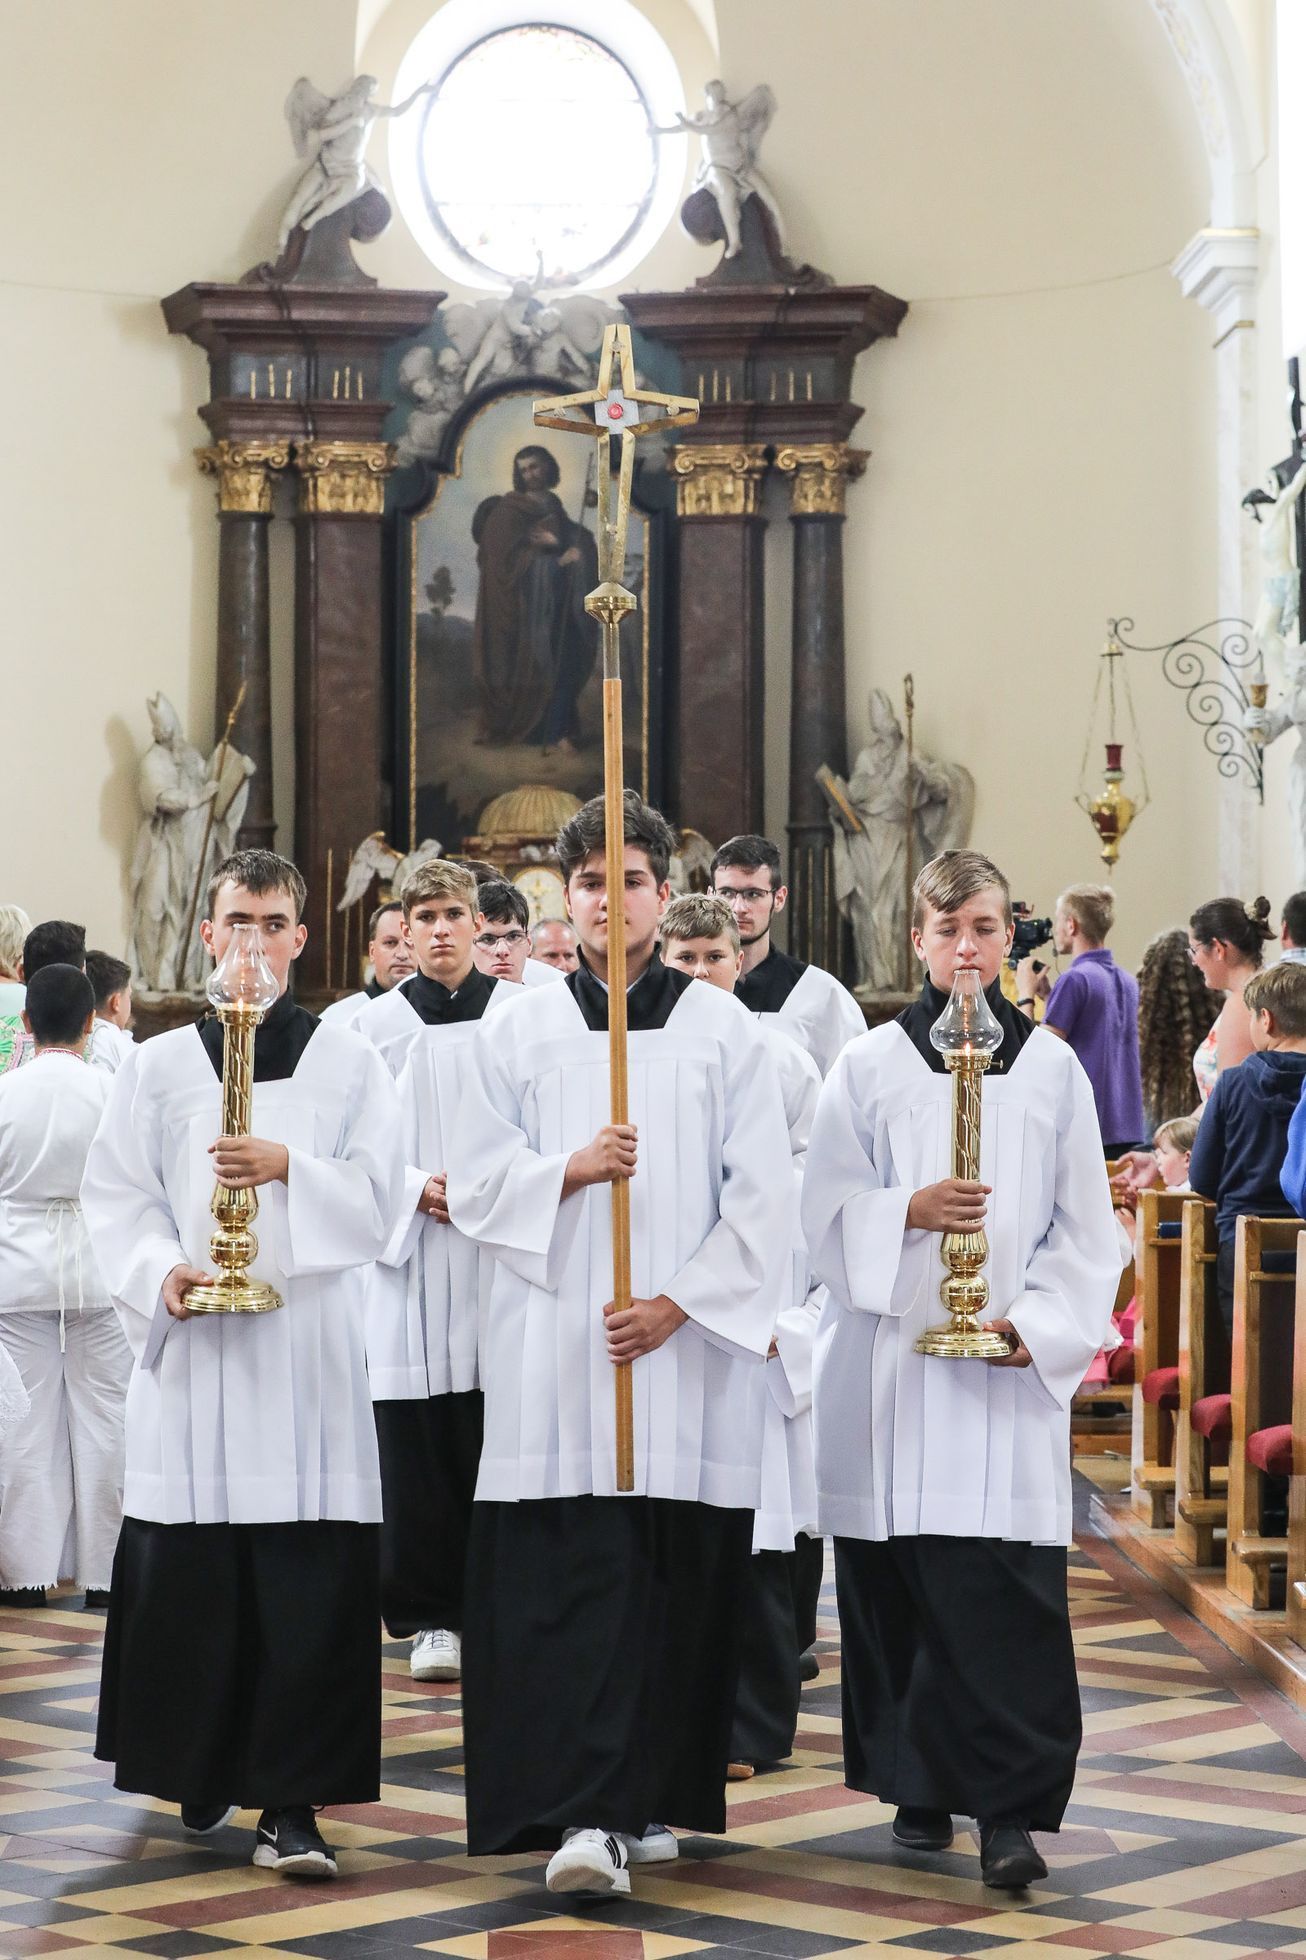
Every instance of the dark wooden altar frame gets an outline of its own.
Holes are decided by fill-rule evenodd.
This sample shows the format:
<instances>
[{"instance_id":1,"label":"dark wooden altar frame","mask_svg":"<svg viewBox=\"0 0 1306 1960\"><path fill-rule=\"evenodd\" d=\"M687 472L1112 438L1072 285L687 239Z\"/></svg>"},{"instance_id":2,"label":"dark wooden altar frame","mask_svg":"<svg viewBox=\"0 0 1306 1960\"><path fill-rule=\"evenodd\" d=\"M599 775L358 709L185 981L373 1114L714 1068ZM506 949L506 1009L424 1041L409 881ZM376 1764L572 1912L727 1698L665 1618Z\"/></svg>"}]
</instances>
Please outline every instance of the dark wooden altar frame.
<instances>
[{"instance_id":1,"label":"dark wooden altar frame","mask_svg":"<svg viewBox=\"0 0 1306 1960\"><path fill-rule=\"evenodd\" d=\"M565 391L571 384L555 377L513 376L478 391L451 419L436 459L411 466L393 480L385 517L386 604L384 625L388 708L385 724L391 731L385 789L390 815L387 838L406 850L419 843L416 803L418 777L414 713L417 695L417 526L432 510L445 480L461 476L463 448L474 423L500 400L515 396L541 397ZM641 795L660 806L665 789L671 683L675 670L677 532L674 488L666 475L637 466L632 504L644 527L645 543L639 614L642 696ZM462 848L459 839L446 842L446 850Z\"/></svg>"}]
</instances>

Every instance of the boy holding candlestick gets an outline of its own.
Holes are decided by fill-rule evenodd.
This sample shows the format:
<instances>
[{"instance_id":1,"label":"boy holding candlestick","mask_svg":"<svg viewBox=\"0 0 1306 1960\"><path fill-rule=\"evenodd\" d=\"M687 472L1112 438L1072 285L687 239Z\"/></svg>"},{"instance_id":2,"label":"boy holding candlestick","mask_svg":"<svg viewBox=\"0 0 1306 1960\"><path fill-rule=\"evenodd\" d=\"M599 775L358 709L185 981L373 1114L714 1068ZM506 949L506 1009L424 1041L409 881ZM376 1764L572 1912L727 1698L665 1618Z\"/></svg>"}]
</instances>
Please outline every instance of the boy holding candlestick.
<instances>
[{"instance_id":1,"label":"boy holding candlestick","mask_svg":"<svg viewBox=\"0 0 1306 1960\"><path fill-rule=\"evenodd\" d=\"M363 1338L363 1278L384 1247L401 1196L400 1116L393 1086L377 1053L351 1029L323 1026L289 994L289 973L305 942L303 880L294 865L270 852L250 849L216 867L201 937L219 963L239 926L252 927L280 994L254 1033L251 1135L221 1136L224 1030L214 1015L135 1047L114 1077L80 1194L93 1251L136 1357L127 1399L124 1522L113 1570L95 1754L115 1764L116 1786L180 1804L183 1826L199 1834L218 1829L239 1807L259 1810L253 1863L301 1878L333 1877L337 1865L316 1824L315 1807L376 1801L380 1789L380 1684L378 1543L381 1493ZM190 1311L188 1294L206 1281L214 1179L228 1190L259 1189L253 1278L273 1285L283 1305L252 1317Z\"/></svg>"},{"instance_id":2,"label":"boy holding candlestick","mask_svg":"<svg viewBox=\"0 0 1306 1960\"><path fill-rule=\"evenodd\" d=\"M1029 1831L1057 1831L1070 1795L1080 1737L1079 1702L1067 1605L1065 1548L1070 1540L1069 1404L1108 1329L1121 1264L1091 1085L1069 1047L1031 1023L1002 996L1000 974L1013 937L1009 885L994 863L975 851L948 851L926 865L915 882L913 944L926 971L921 996L894 1021L845 1048L822 1090L809 1150L802 1216L813 1268L830 1290L818 1333L814 1397L820 1525L834 1536L843 1654L846 1783L898 1805L894 1837L915 1850L942 1850L952 1841L954 1812L979 1820L984 1882L1013 1889L1047 1873ZM982 1085L981 1182L952 1178L951 1082L929 1038L959 971L974 971L1004 1036ZM991 1362L920 1355L914 1345L926 1328L943 1322L941 1233L987 1230L990 1328L1007 1335L1011 1352Z\"/></svg>"}]
</instances>

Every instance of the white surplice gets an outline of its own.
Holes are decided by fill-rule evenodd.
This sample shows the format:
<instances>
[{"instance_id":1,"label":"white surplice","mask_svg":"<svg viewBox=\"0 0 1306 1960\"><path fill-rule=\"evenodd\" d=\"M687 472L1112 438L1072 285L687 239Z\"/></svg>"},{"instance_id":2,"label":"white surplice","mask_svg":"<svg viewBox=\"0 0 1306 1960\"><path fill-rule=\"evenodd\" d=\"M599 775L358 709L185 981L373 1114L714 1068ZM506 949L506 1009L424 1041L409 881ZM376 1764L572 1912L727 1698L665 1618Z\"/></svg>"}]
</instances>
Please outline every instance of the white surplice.
<instances>
[{"instance_id":1,"label":"white surplice","mask_svg":"<svg viewBox=\"0 0 1306 1960\"><path fill-rule=\"evenodd\" d=\"M325 1519L379 1522L381 1512L376 1437L365 1367L363 1301L367 1269L382 1251L396 1211L402 1168L395 1089L375 1051L351 1030L318 1026L290 1078L254 1083L251 1134L288 1146L289 1181L260 1186L253 1276L275 1286L285 1305L264 1315L171 1318L161 1300L162 1281L179 1262L210 1272L212 1143L221 1128L221 1084L195 1027L176 1029L140 1045L114 1079L83 1182L82 1202L95 1253L137 1358L128 1393L125 1509L128 1516L165 1523L261 1523Z\"/></svg>"},{"instance_id":2,"label":"white surplice","mask_svg":"<svg viewBox=\"0 0 1306 1960\"><path fill-rule=\"evenodd\" d=\"M136 1044L131 1033L97 1015L86 1048L86 1058L91 1065L109 1074L116 1073L132 1052Z\"/></svg>"},{"instance_id":3,"label":"white surplice","mask_svg":"<svg viewBox=\"0 0 1306 1960\"><path fill-rule=\"evenodd\" d=\"M690 1318L658 1350L634 1362L635 1494L755 1509L759 1501L764 1367L793 1243L793 1175L776 1067L749 1014L721 990L699 983L683 990L663 1028L628 1035L630 1118L639 1131L638 1169L631 1183L633 1297L670 1296ZM607 1033L589 1032L569 985L517 994L478 1032L459 1121L459 1154L447 1183L450 1209L459 1226L497 1256L484 1337L485 1435L476 1498L486 1501L615 1494L614 1370L606 1352L602 1309L612 1298L611 1193L606 1183L561 1198L567 1160L610 1120Z\"/></svg>"},{"instance_id":4,"label":"white surplice","mask_svg":"<svg viewBox=\"0 0 1306 1960\"><path fill-rule=\"evenodd\" d=\"M817 1511L812 1426L812 1352L821 1288L812 1289L809 1262L800 1229L795 1230L787 1293L773 1335L778 1352L767 1359L761 1470L761 1498L754 1525L753 1550L791 1552L799 1532L816 1532ZM796 1195L800 1197L810 1134L821 1086L819 1070L809 1054L764 1015L760 1031L778 1067L789 1137Z\"/></svg>"},{"instance_id":5,"label":"white surplice","mask_svg":"<svg viewBox=\"0 0 1306 1960\"><path fill-rule=\"evenodd\" d=\"M1008 1074L983 1078L980 1178L994 1189L987 1206L989 1318L1009 1317L1031 1353L1032 1365L1021 1370L918 1355L912 1345L927 1326L943 1324L941 1236L905 1227L911 1195L951 1174L951 1078L930 1070L901 1026L888 1023L847 1047L824 1086L810 1142L802 1211L813 1270L829 1289L817 1334L814 1407L821 1530L871 1540L936 1533L1064 1545L1072 1533L1068 1405L1107 1333L1121 1266L1091 1085L1069 1046L1041 1029L1029 1036Z\"/></svg>"},{"instance_id":6,"label":"white surplice","mask_svg":"<svg viewBox=\"0 0 1306 1960\"><path fill-rule=\"evenodd\" d=\"M87 1157L111 1088L109 1076L75 1054L54 1050L40 1053L24 1068L0 1078L0 1311L30 1310L54 1313L110 1304L88 1240L78 1198Z\"/></svg>"},{"instance_id":7,"label":"white surplice","mask_svg":"<svg viewBox=\"0 0 1306 1960\"><path fill-rule=\"evenodd\" d=\"M481 1019L428 1025L414 1009L401 985L372 1004L358 1027L373 1042L395 1078L403 1114L401 1134L405 1163L403 1187L385 1254L369 1280L366 1325L368 1370L373 1400L413 1400L479 1388L479 1330L487 1298L494 1257L457 1228L418 1212L417 1205L429 1177L448 1168L461 1149L460 1114L471 1047ZM489 996L483 1020L524 989L499 981Z\"/></svg>"},{"instance_id":8,"label":"white surplice","mask_svg":"<svg viewBox=\"0 0 1306 1960\"><path fill-rule=\"evenodd\" d=\"M355 1027L361 1016L370 1006L374 998L364 990L338 998L323 1008L318 1018L324 1023L340 1026Z\"/></svg>"},{"instance_id":9,"label":"white surplice","mask_svg":"<svg viewBox=\"0 0 1306 1960\"><path fill-rule=\"evenodd\" d=\"M808 964L777 1013L763 1012L757 1018L764 1024L771 1023L796 1042L811 1056L824 1078L847 1043L866 1033L866 1018L853 996L839 981L823 969Z\"/></svg>"},{"instance_id":10,"label":"white surplice","mask_svg":"<svg viewBox=\"0 0 1306 1960\"><path fill-rule=\"evenodd\" d=\"M561 970L547 962L528 957L525 963L521 985L532 987L562 981L565 977Z\"/></svg>"}]
</instances>

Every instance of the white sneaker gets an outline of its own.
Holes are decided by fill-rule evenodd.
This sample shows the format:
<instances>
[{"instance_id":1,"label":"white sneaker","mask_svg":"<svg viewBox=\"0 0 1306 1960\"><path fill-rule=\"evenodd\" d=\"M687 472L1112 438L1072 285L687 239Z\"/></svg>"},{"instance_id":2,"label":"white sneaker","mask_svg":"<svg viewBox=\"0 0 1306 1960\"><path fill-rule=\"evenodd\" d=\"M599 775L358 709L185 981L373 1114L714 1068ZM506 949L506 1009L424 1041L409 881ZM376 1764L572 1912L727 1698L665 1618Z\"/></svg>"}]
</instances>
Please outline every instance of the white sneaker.
<instances>
[{"instance_id":1,"label":"white sneaker","mask_svg":"<svg viewBox=\"0 0 1306 1960\"><path fill-rule=\"evenodd\" d=\"M562 1845L549 1862L546 1874L546 1886L551 1892L587 1894L597 1896L628 1895L631 1890L626 1842L619 1835L594 1828L577 1828L565 1831Z\"/></svg>"},{"instance_id":2,"label":"white sneaker","mask_svg":"<svg viewBox=\"0 0 1306 1960\"><path fill-rule=\"evenodd\" d=\"M670 1828L652 1822L640 1838L624 1833L620 1834L627 1851L629 1865L654 1864L675 1861L678 1857L678 1842Z\"/></svg>"},{"instance_id":3,"label":"white sneaker","mask_svg":"<svg viewBox=\"0 0 1306 1960\"><path fill-rule=\"evenodd\" d=\"M461 1679L461 1639L458 1633L445 1629L421 1630L414 1638L410 1658L410 1675L416 1681L440 1681Z\"/></svg>"}]
</instances>

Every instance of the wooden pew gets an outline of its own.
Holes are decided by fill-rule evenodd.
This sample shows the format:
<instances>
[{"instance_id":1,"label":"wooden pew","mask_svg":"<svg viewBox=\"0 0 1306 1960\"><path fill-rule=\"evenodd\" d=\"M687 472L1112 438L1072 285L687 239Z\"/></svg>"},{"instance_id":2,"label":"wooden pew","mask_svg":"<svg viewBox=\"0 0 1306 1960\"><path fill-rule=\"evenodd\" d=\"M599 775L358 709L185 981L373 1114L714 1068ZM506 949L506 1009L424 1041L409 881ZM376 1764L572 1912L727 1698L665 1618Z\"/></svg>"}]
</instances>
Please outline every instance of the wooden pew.
<instances>
[{"instance_id":1,"label":"wooden pew","mask_svg":"<svg viewBox=\"0 0 1306 1960\"><path fill-rule=\"evenodd\" d=\"M1184 1202L1182 1218L1179 1353L1179 1396L1175 1448L1175 1545L1180 1554L1196 1565L1214 1565L1214 1534L1225 1527L1227 1503L1226 1443L1202 1427L1218 1394L1229 1395L1228 1343L1219 1312L1215 1281L1217 1249L1213 1203L1191 1195Z\"/></svg>"},{"instance_id":2,"label":"wooden pew","mask_svg":"<svg viewBox=\"0 0 1306 1960\"><path fill-rule=\"evenodd\" d=\"M1266 1533L1262 1513L1267 1474L1288 1475L1291 1471L1295 1284L1292 1268L1303 1221L1241 1216L1237 1225L1231 1378L1232 1428L1229 1457L1226 1587L1237 1598L1257 1609L1269 1608L1274 1574L1287 1566L1287 1539Z\"/></svg>"},{"instance_id":3,"label":"wooden pew","mask_svg":"<svg viewBox=\"0 0 1306 1960\"><path fill-rule=\"evenodd\" d=\"M1150 1528L1163 1528L1171 1519L1175 1484L1175 1431L1179 1397L1179 1341L1182 1213L1186 1195L1155 1188L1140 1193L1136 1242L1137 1295L1141 1330L1135 1369L1136 1420L1130 1491L1131 1509Z\"/></svg>"},{"instance_id":4,"label":"wooden pew","mask_svg":"<svg viewBox=\"0 0 1306 1960\"><path fill-rule=\"evenodd\" d=\"M1294 1324L1292 1426L1294 1441L1293 1465L1290 1483L1286 1599L1287 1632L1299 1647L1306 1648L1306 1232L1298 1234Z\"/></svg>"},{"instance_id":5,"label":"wooden pew","mask_svg":"<svg viewBox=\"0 0 1306 1960\"><path fill-rule=\"evenodd\" d=\"M1072 1401L1072 1435L1075 1449L1092 1452L1095 1446L1092 1438L1118 1438L1129 1432L1130 1420L1127 1412L1136 1375L1131 1357L1124 1357L1121 1362L1108 1363L1112 1373L1106 1382L1080 1389ZM1123 1312L1136 1292L1135 1262L1132 1258L1122 1270L1113 1307L1113 1317ZM1106 1161L1107 1177L1112 1181L1125 1166L1123 1159Z\"/></svg>"}]
</instances>

